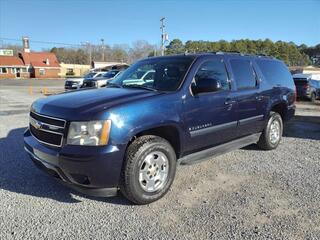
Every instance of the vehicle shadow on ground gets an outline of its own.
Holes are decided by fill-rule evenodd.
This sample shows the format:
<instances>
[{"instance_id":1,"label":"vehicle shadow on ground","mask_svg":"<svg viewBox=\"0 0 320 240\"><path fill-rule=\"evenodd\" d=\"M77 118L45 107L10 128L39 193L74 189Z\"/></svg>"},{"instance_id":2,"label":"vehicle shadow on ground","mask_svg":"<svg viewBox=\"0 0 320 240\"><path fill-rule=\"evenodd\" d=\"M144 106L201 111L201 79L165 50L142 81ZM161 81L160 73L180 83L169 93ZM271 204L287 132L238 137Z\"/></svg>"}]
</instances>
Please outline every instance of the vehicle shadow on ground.
<instances>
[{"instance_id":1,"label":"vehicle shadow on ground","mask_svg":"<svg viewBox=\"0 0 320 240\"><path fill-rule=\"evenodd\" d=\"M316 116L305 116L297 115L295 116L294 116L292 120L291 120L285 124L283 136L286 137L298 138L314 140L320 140L320 117Z\"/></svg>"},{"instance_id":2,"label":"vehicle shadow on ground","mask_svg":"<svg viewBox=\"0 0 320 240\"><path fill-rule=\"evenodd\" d=\"M314 116L305 116L295 115L289 122L285 123L284 128L283 137L298 138L314 140L320 140L320 117ZM247 150L260 150L260 149L256 144L252 144L247 146L242 148L242 149Z\"/></svg>"},{"instance_id":3,"label":"vehicle shadow on ground","mask_svg":"<svg viewBox=\"0 0 320 240\"><path fill-rule=\"evenodd\" d=\"M130 205L130 202L120 195L112 198L102 198L86 196L80 193L74 191L61 184L52 177L39 170L32 162L28 155L24 150L23 135L25 128L19 128L10 131L6 138L0 138L0 188L8 191L43 198L50 198L60 202L69 203L82 202L73 196L76 195L93 200L114 204L125 205Z\"/></svg>"}]
</instances>

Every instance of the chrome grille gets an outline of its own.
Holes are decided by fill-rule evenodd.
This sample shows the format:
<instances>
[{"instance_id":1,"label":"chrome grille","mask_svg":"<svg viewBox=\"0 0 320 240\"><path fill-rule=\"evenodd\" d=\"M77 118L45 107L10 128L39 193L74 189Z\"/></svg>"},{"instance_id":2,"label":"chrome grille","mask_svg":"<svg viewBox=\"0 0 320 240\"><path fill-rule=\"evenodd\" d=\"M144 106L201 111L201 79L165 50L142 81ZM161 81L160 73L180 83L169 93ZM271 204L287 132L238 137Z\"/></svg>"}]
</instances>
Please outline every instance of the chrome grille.
<instances>
[{"instance_id":1,"label":"chrome grille","mask_svg":"<svg viewBox=\"0 0 320 240\"><path fill-rule=\"evenodd\" d=\"M34 112L30 112L30 122L29 126L31 134L40 142L51 146L60 147L62 146L64 134L65 132L66 122L65 120L52 117L39 114Z\"/></svg>"}]
</instances>

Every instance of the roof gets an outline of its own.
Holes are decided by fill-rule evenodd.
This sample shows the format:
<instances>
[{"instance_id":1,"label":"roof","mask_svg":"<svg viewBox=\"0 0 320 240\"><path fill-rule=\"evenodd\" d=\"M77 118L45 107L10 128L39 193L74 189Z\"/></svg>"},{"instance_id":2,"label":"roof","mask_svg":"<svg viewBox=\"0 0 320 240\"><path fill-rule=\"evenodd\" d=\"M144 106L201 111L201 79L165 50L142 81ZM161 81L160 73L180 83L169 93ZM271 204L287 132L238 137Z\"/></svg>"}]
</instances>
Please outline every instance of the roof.
<instances>
[{"instance_id":1,"label":"roof","mask_svg":"<svg viewBox=\"0 0 320 240\"><path fill-rule=\"evenodd\" d=\"M54 53L46 52L34 52L26 53L28 52L24 52L19 54L22 56L23 60L26 65L31 65L34 67L49 67L60 68L60 66L55 54Z\"/></svg>"},{"instance_id":2,"label":"roof","mask_svg":"<svg viewBox=\"0 0 320 240\"><path fill-rule=\"evenodd\" d=\"M13 56L0 56L0 66L24 66L23 60L18 57L14 56Z\"/></svg>"}]
</instances>

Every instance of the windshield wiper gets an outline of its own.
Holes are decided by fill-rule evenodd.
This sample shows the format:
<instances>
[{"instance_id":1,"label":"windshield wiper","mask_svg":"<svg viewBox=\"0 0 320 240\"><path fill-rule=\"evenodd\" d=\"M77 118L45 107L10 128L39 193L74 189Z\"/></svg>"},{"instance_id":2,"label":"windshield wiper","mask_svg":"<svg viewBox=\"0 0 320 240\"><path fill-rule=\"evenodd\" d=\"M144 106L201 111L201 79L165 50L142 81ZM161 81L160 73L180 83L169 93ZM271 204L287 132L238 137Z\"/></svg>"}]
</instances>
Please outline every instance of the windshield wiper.
<instances>
[{"instance_id":1,"label":"windshield wiper","mask_svg":"<svg viewBox=\"0 0 320 240\"><path fill-rule=\"evenodd\" d=\"M151 91L158 91L158 90L153 88L137 84L125 84L127 85L122 85L122 87L127 88L132 88L143 89Z\"/></svg>"}]
</instances>

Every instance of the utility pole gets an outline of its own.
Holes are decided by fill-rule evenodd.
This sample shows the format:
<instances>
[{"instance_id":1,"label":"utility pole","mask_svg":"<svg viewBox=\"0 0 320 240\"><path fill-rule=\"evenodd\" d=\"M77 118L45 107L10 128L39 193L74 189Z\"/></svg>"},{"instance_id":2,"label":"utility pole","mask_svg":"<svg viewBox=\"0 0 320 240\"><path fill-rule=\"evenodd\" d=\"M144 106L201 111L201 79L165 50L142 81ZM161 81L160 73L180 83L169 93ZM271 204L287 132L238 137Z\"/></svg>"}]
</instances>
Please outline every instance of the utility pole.
<instances>
[{"instance_id":1,"label":"utility pole","mask_svg":"<svg viewBox=\"0 0 320 240\"><path fill-rule=\"evenodd\" d=\"M102 62L106 61L104 60L105 58L105 49L104 40L102 37L101 42L102 56Z\"/></svg>"},{"instance_id":2,"label":"utility pole","mask_svg":"<svg viewBox=\"0 0 320 240\"><path fill-rule=\"evenodd\" d=\"M164 32L165 27L164 23L165 17L163 17L160 19L161 25L160 27L161 31L161 56L165 55L164 54L164 50L165 34L165 30Z\"/></svg>"}]
</instances>

